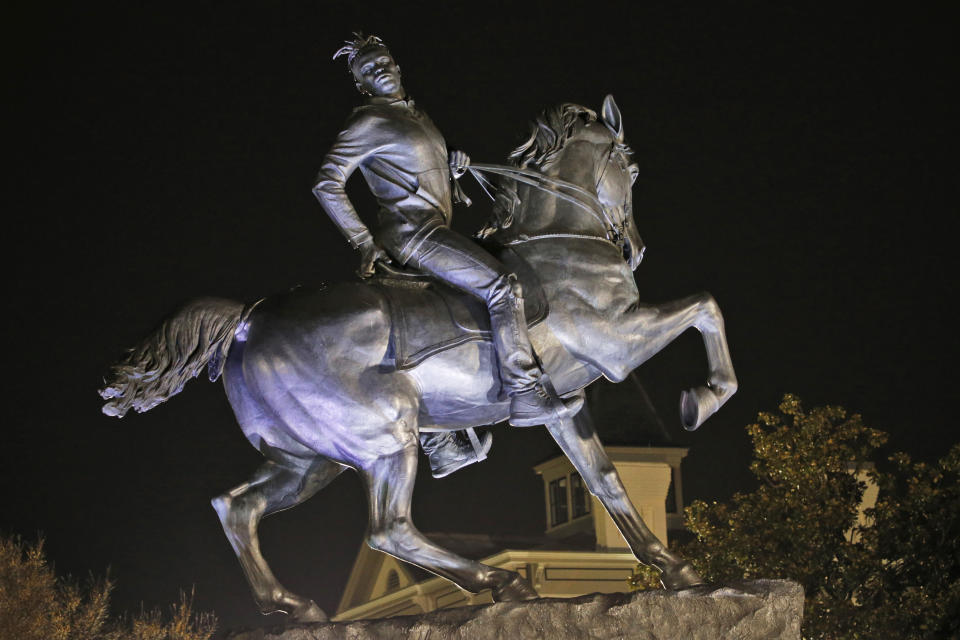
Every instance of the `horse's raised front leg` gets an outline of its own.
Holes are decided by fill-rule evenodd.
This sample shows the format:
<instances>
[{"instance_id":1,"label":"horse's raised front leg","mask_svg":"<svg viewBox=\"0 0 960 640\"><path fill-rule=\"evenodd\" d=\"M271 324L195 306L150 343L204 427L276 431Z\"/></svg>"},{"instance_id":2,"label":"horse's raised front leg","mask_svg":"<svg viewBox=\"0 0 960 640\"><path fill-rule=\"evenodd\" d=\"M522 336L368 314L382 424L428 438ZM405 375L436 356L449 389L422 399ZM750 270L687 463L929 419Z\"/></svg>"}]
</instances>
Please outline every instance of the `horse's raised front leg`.
<instances>
[{"instance_id":1,"label":"horse's raised front leg","mask_svg":"<svg viewBox=\"0 0 960 640\"><path fill-rule=\"evenodd\" d=\"M257 532L258 523L264 517L281 510L289 508L307 499L328 484L345 468L341 465L323 458L306 461L282 458L284 464L268 461L259 468L250 480L211 501L218 514L227 537L236 554L262 613L286 612L295 620L303 622L326 621L328 617L313 601L294 594L281 585L272 572L261 553Z\"/></svg>"},{"instance_id":2,"label":"horse's raised front leg","mask_svg":"<svg viewBox=\"0 0 960 640\"><path fill-rule=\"evenodd\" d=\"M591 493L600 501L618 528L635 556L642 563L657 569L661 572L660 581L666 589L680 589L698 585L704 582L690 564L669 550L647 527L629 498L616 470L606 454L593 426L586 405L573 419L546 425L550 433L582 477Z\"/></svg>"},{"instance_id":3,"label":"horse's raised front leg","mask_svg":"<svg viewBox=\"0 0 960 640\"><path fill-rule=\"evenodd\" d=\"M724 320L718 304L710 294L704 293L698 295L699 314L694 325L702 334L706 348L709 370L707 386L694 388L681 394L680 413L683 426L689 431L695 430L736 392L738 385L731 358L725 333Z\"/></svg>"},{"instance_id":4,"label":"horse's raised front leg","mask_svg":"<svg viewBox=\"0 0 960 640\"><path fill-rule=\"evenodd\" d=\"M603 353L606 362L595 356L599 369L614 372L614 379L621 379L672 342L689 328L696 328L703 335L709 367L707 384L683 392L681 398L681 421L687 430L695 430L737 391L737 381L727 343L722 313L714 298L708 293L701 293L659 305L639 305L631 308L616 318L609 319L610 326L598 335L597 348L592 353Z\"/></svg>"},{"instance_id":5,"label":"horse's raised front leg","mask_svg":"<svg viewBox=\"0 0 960 640\"><path fill-rule=\"evenodd\" d=\"M447 579L468 591L475 593L492 588L494 601L527 600L538 596L526 580L514 572L496 568L463 558L434 544L414 527L411 517L411 502L416 473L418 452L416 446L410 446L390 455L382 456L360 471L369 492L369 507L368 544L372 548L389 554Z\"/></svg>"}]
</instances>

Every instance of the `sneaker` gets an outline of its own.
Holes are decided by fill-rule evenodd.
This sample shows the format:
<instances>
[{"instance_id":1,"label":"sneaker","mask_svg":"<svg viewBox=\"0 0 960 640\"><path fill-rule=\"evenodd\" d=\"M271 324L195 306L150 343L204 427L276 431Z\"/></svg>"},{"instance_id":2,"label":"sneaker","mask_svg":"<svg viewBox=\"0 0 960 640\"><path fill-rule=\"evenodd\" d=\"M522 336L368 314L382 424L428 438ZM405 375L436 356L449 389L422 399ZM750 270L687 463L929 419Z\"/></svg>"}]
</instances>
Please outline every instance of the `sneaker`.
<instances>
[{"instance_id":1,"label":"sneaker","mask_svg":"<svg viewBox=\"0 0 960 640\"><path fill-rule=\"evenodd\" d=\"M519 392L511 397L509 424L517 427L536 426L571 418L583 407L583 397L578 396L564 400L549 392L543 384L537 383L533 388Z\"/></svg>"},{"instance_id":2,"label":"sneaker","mask_svg":"<svg viewBox=\"0 0 960 640\"><path fill-rule=\"evenodd\" d=\"M475 451L471 442L465 438L459 437L459 433L450 431L436 434L429 443L423 442L424 433L421 436L423 448L429 459L432 474L434 478L442 478L464 467L484 459L491 448L492 442L492 433L486 431L479 436L480 444L480 455Z\"/></svg>"}]
</instances>

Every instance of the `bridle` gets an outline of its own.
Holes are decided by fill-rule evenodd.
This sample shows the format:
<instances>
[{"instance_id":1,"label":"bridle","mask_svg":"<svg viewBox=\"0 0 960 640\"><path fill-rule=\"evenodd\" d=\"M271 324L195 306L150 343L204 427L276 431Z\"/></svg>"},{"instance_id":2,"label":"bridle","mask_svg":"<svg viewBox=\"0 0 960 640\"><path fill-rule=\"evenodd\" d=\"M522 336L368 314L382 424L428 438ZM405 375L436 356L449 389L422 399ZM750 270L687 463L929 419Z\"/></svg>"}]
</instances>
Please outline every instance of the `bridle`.
<instances>
[{"instance_id":1,"label":"bridle","mask_svg":"<svg viewBox=\"0 0 960 640\"><path fill-rule=\"evenodd\" d=\"M611 221L610 230L611 240L618 248L623 249L627 240L627 234L626 227L630 218L630 214L628 204L630 192L628 188L623 203L619 206L622 213L621 219L615 221ZM599 194L600 190L600 186L606 173L608 167L614 159L615 154L622 155L626 153L627 147L616 138L614 138L607 152L599 175L595 185L594 192ZM601 206L606 214L608 209L600 202ZM610 215L605 215L606 219L610 221Z\"/></svg>"},{"instance_id":2,"label":"bridle","mask_svg":"<svg viewBox=\"0 0 960 640\"><path fill-rule=\"evenodd\" d=\"M573 204L587 212L601 224L604 231L603 237L569 233L559 233L539 234L534 236L522 235L506 244L513 244L546 238L570 237L605 241L615 246L622 252L626 242L626 213L621 220L615 220L600 200L597 194L607 168L616 153L622 153L621 145L615 138L606 154L603 166L592 193L581 187L568 181L524 168L492 164L470 164L467 169L480 185L488 196L493 199L488 186L492 187L491 181L482 174L488 174L506 176L518 182L548 193ZM622 209L626 211L626 198Z\"/></svg>"}]
</instances>

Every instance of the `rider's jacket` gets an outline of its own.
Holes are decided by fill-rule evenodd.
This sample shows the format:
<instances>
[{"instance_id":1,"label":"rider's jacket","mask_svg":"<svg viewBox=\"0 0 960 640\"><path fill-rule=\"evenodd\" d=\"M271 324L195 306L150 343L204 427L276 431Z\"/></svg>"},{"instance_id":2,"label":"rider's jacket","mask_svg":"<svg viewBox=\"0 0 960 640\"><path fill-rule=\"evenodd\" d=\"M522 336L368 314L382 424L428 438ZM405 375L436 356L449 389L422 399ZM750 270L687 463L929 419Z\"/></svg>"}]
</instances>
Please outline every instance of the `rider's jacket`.
<instances>
[{"instance_id":1,"label":"rider's jacket","mask_svg":"<svg viewBox=\"0 0 960 640\"><path fill-rule=\"evenodd\" d=\"M393 258L405 264L428 234L439 226L449 226L452 212L448 151L443 137L427 115L416 108L412 100L373 97L352 112L322 164L313 192L349 242L355 247L371 238L370 231L361 220L345 192L345 185L350 175L359 167L370 189L380 205L378 240Z\"/></svg>"}]
</instances>

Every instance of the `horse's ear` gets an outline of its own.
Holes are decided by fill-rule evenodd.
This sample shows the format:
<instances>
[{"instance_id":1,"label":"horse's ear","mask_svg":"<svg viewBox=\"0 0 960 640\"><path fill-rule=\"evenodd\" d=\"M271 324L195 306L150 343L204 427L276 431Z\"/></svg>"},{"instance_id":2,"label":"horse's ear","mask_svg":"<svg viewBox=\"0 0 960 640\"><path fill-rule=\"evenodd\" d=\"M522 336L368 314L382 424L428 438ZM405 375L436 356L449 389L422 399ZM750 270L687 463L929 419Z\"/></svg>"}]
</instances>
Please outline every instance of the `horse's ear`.
<instances>
[{"instance_id":1,"label":"horse's ear","mask_svg":"<svg viewBox=\"0 0 960 640\"><path fill-rule=\"evenodd\" d=\"M604 100L602 108L602 118L607 127L611 130L619 142L623 142L624 138L624 134L621 113L612 95L607 95Z\"/></svg>"}]
</instances>

